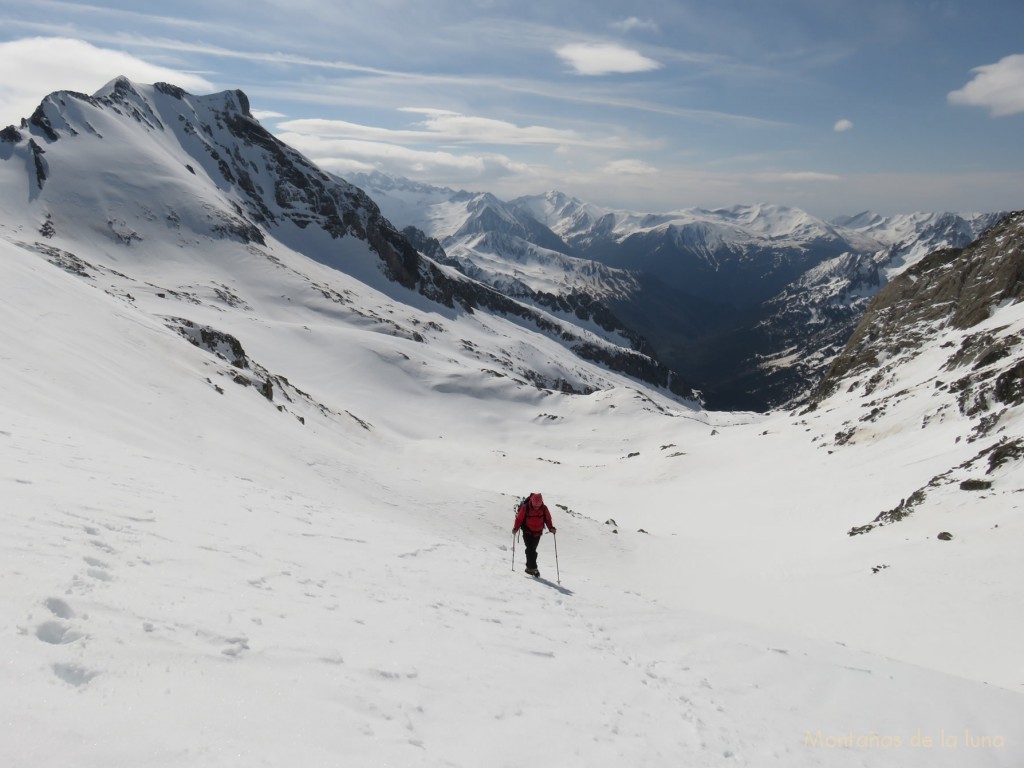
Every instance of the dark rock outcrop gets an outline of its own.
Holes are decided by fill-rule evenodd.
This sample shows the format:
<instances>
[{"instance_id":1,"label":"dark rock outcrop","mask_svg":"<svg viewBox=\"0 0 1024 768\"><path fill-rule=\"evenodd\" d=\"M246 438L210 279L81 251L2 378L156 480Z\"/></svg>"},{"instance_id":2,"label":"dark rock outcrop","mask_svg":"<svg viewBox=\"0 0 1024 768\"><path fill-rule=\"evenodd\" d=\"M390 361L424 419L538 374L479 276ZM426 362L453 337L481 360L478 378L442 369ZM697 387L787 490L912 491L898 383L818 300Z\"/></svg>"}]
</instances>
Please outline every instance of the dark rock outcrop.
<instances>
[{"instance_id":1,"label":"dark rock outcrop","mask_svg":"<svg viewBox=\"0 0 1024 768\"><path fill-rule=\"evenodd\" d=\"M815 395L815 400L820 400L836 391L844 381L855 375L871 375L882 368L881 361L918 348L940 327L948 324L956 328L967 329L988 318L996 307L1005 302L1016 302L1024 298L1024 211L1009 215L983 237L964 249L942 249L931 254L884 287L871 302L843 352L836 358ZM1008 349L994 350L982 335L969 338L958 354L951 358L950 365L960 366L984 359L988 365L1011 354ZM1019 373L1002 378L1001 397L1014 398L1018 387Z\"/></svg>"}]
</instances>

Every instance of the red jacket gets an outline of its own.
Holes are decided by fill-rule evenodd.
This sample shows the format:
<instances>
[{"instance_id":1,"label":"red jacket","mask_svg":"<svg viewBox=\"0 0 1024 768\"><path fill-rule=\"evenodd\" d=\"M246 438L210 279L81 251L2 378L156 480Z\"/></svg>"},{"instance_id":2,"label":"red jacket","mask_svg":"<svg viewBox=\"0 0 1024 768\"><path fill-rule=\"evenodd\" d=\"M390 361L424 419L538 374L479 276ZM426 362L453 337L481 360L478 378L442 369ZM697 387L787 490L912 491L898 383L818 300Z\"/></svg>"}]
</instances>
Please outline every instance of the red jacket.
<instances>
[{"instance_id":1,"label":"red jacket","mask_svg":"<svg viewBox=\"0 0 1024 768\"><path fill-rule=\"evenodd\" d=\"M512 532L518 531L522 528L531 535L538 536L542 535L545 525L553 534L555 530L549 510L544 503L540 493L534 493L524 502L519 507Z\"/></svg>"}]
</instances>

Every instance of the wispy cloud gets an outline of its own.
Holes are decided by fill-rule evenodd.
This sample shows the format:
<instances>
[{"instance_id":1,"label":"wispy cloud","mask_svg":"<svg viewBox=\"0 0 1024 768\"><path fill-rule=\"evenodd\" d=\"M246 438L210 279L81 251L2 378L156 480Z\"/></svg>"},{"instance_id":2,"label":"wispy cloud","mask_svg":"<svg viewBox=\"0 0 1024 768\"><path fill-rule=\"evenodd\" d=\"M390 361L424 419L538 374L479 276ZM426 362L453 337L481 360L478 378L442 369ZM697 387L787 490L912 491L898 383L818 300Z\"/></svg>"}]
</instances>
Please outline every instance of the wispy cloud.
<instances>
[{"instance_id":1,"label":"wispy cloud","mask_svg":"<svg viewBox=\"0 0 1024 768\"><path fill-rule=\"evenodd\" d=\"M572 43L556 49L556 54L571 66L577 74L591 76L617 74L639 73L659 69L662 65L634 50L612 43Z\"/></svg>"},{"instance_id":2,"label":"wispy cloud","mask_svg":"<svg viewBox=\"0 0 1024 768\"><path fill-rule=\"evenodd\" d=\"M199 57L247 62L255 66L269 66L280 72L294 70L292 79L270 85L265 81L248 83L234 80L222 87L245 87L251 96L261 93L272 99L323 105L365 105L380 108L394 108L394 101L424 89L451 94L457 89L468 93L493 93L499 91L603 108L663 114L701 122L719 123L728 122L755 127L777 127L783 123L751 116L720 111L685 108L658 100L647 101L630 96L623 96L607 89L593 92L549 81L507 77L503 74L469 73L436 73L380 68L338 59L327 59L282 51L242 50L209 43L133 34L92 30L86 34L87 45L113 53L120 53L105 46L148 52L154 57L163 52L178 58L195 60ZM626 51L626 56L601 61L580 57L578 64L607 72L628 70L628 65L658 68L661 64L620 46L607 45L613 51ZM37 103L40 96L56 88L94 89L70 85L76 69L75 57L57 55L48 63L58 81L41 90L31 86L25 90ZM208 91L214 88L205 78L165 67L160 75L128 74L132 78L143 82L164 79L191 90ZM353 77L314 80L297 73L306 69L349 74ZM686 60L705 66L726 66L717 60L711 62L677 53ZM101 84L123 71L116 69L107 69ZM595 47L599 55L602 46L583 45L593 56ZM12 70L9 76L0 80L17 81ZM138 61L142 59L121 53Z\"/></svg>"},{"instance_id":3,"label":"wispy cloud","mask_svg":"<svg viewBox=\"0 0 1024 768\"><path fill-rule=\"evenodd\" d=\"M295 53L261 50L243 50L202 42L197 42L140 33L109 32L95 29L83 30L64 24L38 23L20 23L16 25L36 31L38 35L24 40L72 40L96 47L111 46L102 50L123 53L125 49L169 52L190 57L202 56L276 66L292 66L369 75L388 76L413 80L426 76L420 74L357 64L349 61L317 58Z\"/></svg>"},{"instance_id":4,"label":"wispy cloud","mask_svg":"<svg viewBox=\"0 0 1024 768\"><path fill-rule=\"evenodd\" d=\"M1005 57L995 64L978 67L972 70L976 76L961 89L949 93L947 98L950 104L988 108L993 117L1002 117L1024 112L1024 55L1016 54Z\"/></svg>"},{"instance_id":5,"label":"wispy cloud","mask_svg":"<svg viewBox=\"0 0 1024 768\"><path fill-rule=\"evenodd\" d=\"M851 130L854 126L851 120L845 119L839 119L834 125L833 130L836 132L845 132Z\"/></svg>"},{"instance_id":6,"label":"wispy cloud","mask_svg":"<svg viewBox=\"0 0 1024 768\"><path fill-rule=\"evenodd\" d=\"M287 117L284 113L268 110L262 110L254 109L250 112L256 119L261 121L266 120L273 120Z\"/></svg>"},{"instance_id":7,"label":"wispy cloud","mask_svg":"<svg viewBox=\"0 0 1024 768\"><path fill-rule=\"evenodd\" d=\"M542 126L520 126L507 121L477 116L470 116L447 110L406 107L398 111L422 115L423 119L406 129L394 129L337 120L313 119L286 120L278 125L279 130L290 133L332 139L349 139L406 144L432 145L447 144L527 146L548 145L566 145L611 148L620 148L630 144L625 139L614 136L597 137L585 136L576 131Z\"/></svg>"},{"instance_id":8,"label":"wispy cloud","mask_svg":"<svg viewBox=\"0 0 1024 768\"><path fill-rule=\"evenodd\" d=\"M5 126L31 114L44 96L56 90L71 90L93 93L119 74L140 82L171 82L190 90L207 91L213 90L212 84L202 76L155 65L125 52L97 47L80 40L61 38L28 38L0 44L0 61L4 61L4 76L0 81L0 121Z\"/></svg>"},{"instance_id":9,"label":"wispy cloud","mask_svg":"<svg viewBox=\"0 0 1024 768\"><path fill-rule=\"evenodd\" d=\"M625 158L613 161L605 165L603 171L610 174L641 175L652 175L658 173L658 169L642 160Z\"/></svg>"},{"instance_id":10,"label":"wispy cloud","mask_svg":"<svg viewBox=\"0 0 1024 768\"><path fill-rule=\"evenodd\" d=\"M842 177L834 174L810 171L790 171L786 172L763 172L751 174L750 178L762 183L789 182L795 182L799 183L808 182L834 182L841 181Z\"/></svg>"},{"instance_id":11,"label":"wispy cloud","mask_svg":"<svg viewBox=\"0 0 1024 768\"><path fill-rule=\"evenodd\" d=\"M166 50L181 53L205 55L215 57L240 60L264 64L291 65L367 74L415 78L420 75L356 64L342 60L333 60L312 58L304 55L271 51L245 51L215 45L191 42L174 39L134 36L99 36L105 42L136 47ZM89 39L97 39L97 35L91 35Z\"/></svg>"},{"instance_id":12,"label":"wispy cloud","mask_svg":"<svg viewBox=\"0 0 1024 768\"><path fill-rule=\"evenodd\" d=\"M33 5L36 9L49 11L59 15L61 19L66 19L72 15L87 17L123 20L197 30L204 28L207 24L202 20L168 16L125 9L112 8L76 2L66 2L62 0L33 0Z\"/></svg>"},{"instance_id":13,"label":"wispy cloud","mask_svg":"<svg viewBox=\"0 0 1024 768\"><path fill-rule=\"evenodd\" d=\"M623 20L610 23L610 27L624 33L636 31L659 32L659 27L655 21L648 19L642 19L632 16Z\"/></svg>"},{"instance_id":14,"label":"wispy cloud","mask_svg":"<svg viewBox=\"0 0 1024 768\"><path fill-rule=\"evenodd\" d=\"M635 97L616 90L571 88L561 84L496 77L471 75L464 77L449 76L437 77L423 76L416 80L386 77L359 79L347 79L342 83L307 83L299 81L271 86L254 86L251 93L262 93L266 98L327 106L350 105L367 105L379 108L391 108L396 98L411 98L434 86L444 86L443 92L449 95L457 88L479 95L482 91L489 99L503 92L525 97L534 96L568 105L577 104L616 112L618 120L622 120L624 111L664 115L704 124L731 124L751 128L777 128L793 125L787 122L708 109L689 108Z\"/></svg>"},{"instance_id":15,"label":"wispy cloud","mask_svg":"<svg viewBox=\"0 0 1024 768\"><path fill-rule=\"evenodd\" d=\"M438 150L418 150L391 143L346 139L332 139L304 134L283 133L278 135L282 140L307 155L323 168L343 175L347 172L375 169L425 181L448 184L484 183L512 175L531 176L531 168L499 153L469 153L459 154Z\"/></svg>"},{"instance_id":16,"label":"wispy cloud","mask_svg":"<svg viewBox=\"0 0 1024 768\"><path fill-rule=\"evenodd\" d=\"M425 119L418 124L425 132L442 137L446 141L473 143L535 145L554 144L592 144L592 140L584 138L577 131L540 126L520 126L507 121L477 116L468 116L454 112L415 108L401 108L402 112L424 115Z\"/></svg>"}]
</instances>

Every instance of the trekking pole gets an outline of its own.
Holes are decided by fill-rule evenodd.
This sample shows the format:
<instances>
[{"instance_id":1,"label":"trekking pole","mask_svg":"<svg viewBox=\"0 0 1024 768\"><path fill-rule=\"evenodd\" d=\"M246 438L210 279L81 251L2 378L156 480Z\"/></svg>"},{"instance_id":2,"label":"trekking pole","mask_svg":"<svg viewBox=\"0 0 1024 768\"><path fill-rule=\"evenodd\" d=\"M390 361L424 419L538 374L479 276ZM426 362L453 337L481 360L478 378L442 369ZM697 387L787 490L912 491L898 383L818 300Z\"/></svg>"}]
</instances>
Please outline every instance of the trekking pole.
<instances>
[{"instance_id":1,"label":"trekking pole","mask_svg":"<svg viewBox=\"0 0 1024 768\"><path fill-rule=\"evenodd\" d=\"M554 546L556 558L556 574L557 582L560 586L560 573L558 561L557 535L557 533L553 533Z\"/></svg>"},{"instance_id":2,"label":"trekking pole","mask_svg":"<svg viewBox=\"0 0 1024 768\"><path fill-rule=\"evenodd\" d=\"M513 535L512 558L512 570L514 573L515 569L514 563L515 557L515 553L517 537L518 536L517 532L514 532Z\"/></svg>"}]
</instances>

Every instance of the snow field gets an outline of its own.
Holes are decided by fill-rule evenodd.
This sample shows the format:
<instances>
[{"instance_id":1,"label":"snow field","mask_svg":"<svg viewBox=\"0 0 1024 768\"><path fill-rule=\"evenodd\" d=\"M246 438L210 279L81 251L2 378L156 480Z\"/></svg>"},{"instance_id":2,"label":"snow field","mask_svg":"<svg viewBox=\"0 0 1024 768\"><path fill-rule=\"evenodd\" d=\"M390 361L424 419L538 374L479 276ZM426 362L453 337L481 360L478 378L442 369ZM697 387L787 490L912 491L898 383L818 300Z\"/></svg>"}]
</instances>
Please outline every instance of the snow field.
<instances>
[{"instance_id":1,"label":"snow field","mask_svg":"<svg viewBox=\"0 0 1024 768\"><path fill-rule=\"evenodd\" d=\"M338 367L341 386L326 399L380 425L368 432L352 420L310 417L304 426L249 388L226 388L222 396L205 383L209 357L120 301L30 255L5 249L4 284L16 289L3 307L5 376L3 387L3 603L0 650L9 734L0 749L4 765L65 765L523 765L875 765L896 755L900 765L1014 765L1021 752L1014 735L1022 710L1020 694L818 637L873 575L843 583L825 566L850 544L839 527L824 553L808 552L830 525L804 527L818 508L798 506L790 520L776 497L788 465L835 473L810 485L814 492L846 475L834 453L782 433L782 421L677 410L667 416L628 388L579 398L537 394L506 401L426 390L406 400L381 368L360 367L376 388ZM544 491L558 524L562 588L511 572L512 497L532 489ZM299 361L268 330L257 358L290 372ZM927 635L921 632L883 645L909 658ZM793 622L792 590L822 609ZM541 571L553 583L553 540L541 543ZM918 739L958 736L959 746L911 746ZM753 604L774 597L775 607L756 611ZM281 320L281 339L299 331ZM990 740L972 747L968 734Z\"/></svg>"}]
</instances>

